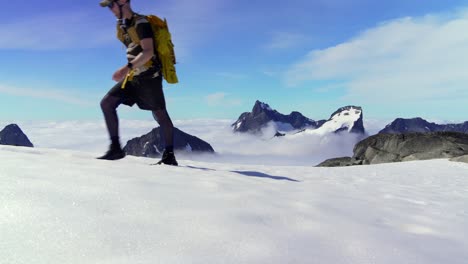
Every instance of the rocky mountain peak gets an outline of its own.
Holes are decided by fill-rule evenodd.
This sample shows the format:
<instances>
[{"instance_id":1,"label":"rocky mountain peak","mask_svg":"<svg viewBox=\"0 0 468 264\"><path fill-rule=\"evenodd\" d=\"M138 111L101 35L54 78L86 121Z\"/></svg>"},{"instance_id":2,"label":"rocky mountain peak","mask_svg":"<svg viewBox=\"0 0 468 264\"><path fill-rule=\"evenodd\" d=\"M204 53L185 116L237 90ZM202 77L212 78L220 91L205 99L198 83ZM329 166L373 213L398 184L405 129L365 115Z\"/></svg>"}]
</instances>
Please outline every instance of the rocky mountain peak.
<instances>
[{"instance_id":1,"label":"rocky mountain peak","mask_svg":"<svg viewBox=\"0 0 468 264\"><path fill-rule=\"evenodd\" d=\"M17 124L11 124L7 126L1 131L0 132L0 145L7 145L18 146L33 147L33 145Z\"/></svg>"},{"instance_id":2,"label":"rocky mountain peak","mask_svg":"<svg viewBox=\"0 0 468 264\"><path fill-rule=\"evenodd\" d=\"M276 126L277 130L283 131L284 130L298 130L307 127L317 127L317 122L306 117L294 110L290 115L284 115L273 109L267 104L258 100L257 99L251 112L246 112L241 115L236 122L232 124L233 130L236 132L245 132L257 134L271 122Z\"/></svg>"}]
</instances>

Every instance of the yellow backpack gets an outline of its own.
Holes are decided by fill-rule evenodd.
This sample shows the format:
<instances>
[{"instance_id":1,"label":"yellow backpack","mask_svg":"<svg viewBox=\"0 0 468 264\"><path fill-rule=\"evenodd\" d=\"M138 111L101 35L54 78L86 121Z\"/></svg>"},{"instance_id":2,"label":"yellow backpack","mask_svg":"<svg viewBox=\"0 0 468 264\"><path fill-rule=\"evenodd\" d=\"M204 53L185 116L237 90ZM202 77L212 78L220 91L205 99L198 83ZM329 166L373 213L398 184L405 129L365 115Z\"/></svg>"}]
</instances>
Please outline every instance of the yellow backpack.
<instances>
[{"instance_id":1,"label":"yellow backpack","mask_svg":"<svg viewBox=\"0 0 468 264\"><path fill-rule=\"evenodd\" d=\"M154 15L149 15L145 17L151 25L153 30L154 35L153 40L158 57L161 63L162 69L161 69L164 79L169 83L173 84L178 83L178 79L175 68L176 60L175 55L174 48L166 19L163 20L158 17ZM132 27L127 29L128 34L134 43L140 43L135 27ZM124 31L117 25L117 38L123 42L124 38ZM151 59L145 66L149 67L152 63Z\"/></svg>"}]
</instances>

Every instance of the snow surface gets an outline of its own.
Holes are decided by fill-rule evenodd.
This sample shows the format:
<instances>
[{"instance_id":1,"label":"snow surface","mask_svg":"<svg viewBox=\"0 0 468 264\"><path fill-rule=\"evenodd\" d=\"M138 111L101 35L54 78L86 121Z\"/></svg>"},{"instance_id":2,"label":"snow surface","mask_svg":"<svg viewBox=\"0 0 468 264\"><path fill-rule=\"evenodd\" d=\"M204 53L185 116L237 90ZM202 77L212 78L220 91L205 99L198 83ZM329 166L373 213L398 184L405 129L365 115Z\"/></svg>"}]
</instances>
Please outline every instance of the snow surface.
<instances>
[{"instance_id":1,"label":"snow surface","mask_svg":"<svg viewBox=\"0 0 468 264\"><path fill-rule=\"evenodd\" d=\"M397 263L426 264L444 263L467 264L468 255L468 164L437 160L338 168L321 168L301 166L276 166L248 165L180 160L181 167L149 166L155 160L130 156L118 162L95 160L95 153L74 151L0 146L0 263L16 264L95 263L217 263L302 263L313 264L364 263L393 264Z\"/></svg>"},{"instance_id":2,"label":"snow surface","mask_svg":"<svg viewBox=\"0 0 468 264\"><path fill-rule=\"evenodd\" d=\"M350 132L353 127L355 122L360 118L362 110L352 107L350 109L344 110L339 112L334 115L326 122L322 126L317 129L311 130L307 130L304 132L311 134L321 135L323 136L327 134L333 133L339 129L346 128Z\"/></svg>"}]
</instances>

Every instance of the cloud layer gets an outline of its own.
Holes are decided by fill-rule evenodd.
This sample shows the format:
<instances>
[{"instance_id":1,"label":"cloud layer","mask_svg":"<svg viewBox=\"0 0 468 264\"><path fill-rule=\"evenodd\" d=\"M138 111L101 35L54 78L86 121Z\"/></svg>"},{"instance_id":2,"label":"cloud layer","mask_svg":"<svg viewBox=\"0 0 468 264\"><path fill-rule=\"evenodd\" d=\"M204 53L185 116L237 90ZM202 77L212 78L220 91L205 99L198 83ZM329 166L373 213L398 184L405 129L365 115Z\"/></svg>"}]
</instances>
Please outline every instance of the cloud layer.
<instances>
[{"instance_id":1,"label":"cloud layer","mask_svg":"<svg viewBox=\"0 0 468 264\"><path fill-rule=\"evenodd\" d=\"M358 139L352 135L339 136L333 135L323 137L312 135L305 135L297 137L289 137L277 138L265 137L261 138L246 134L234 134L229 126L235 121L231 120L186 120L174 122L176 127L211 144L217 155L179 155L181 160L203 160L212 162L250 164L302 165L308 166L315 165L326 159L341 156L352 155L352 148ZM103 120L101 121L90 121L42 122L38 121L17 123L37 148L44 148L69 149L95 153L96 157L107 150L109 142L106 128ZM147 133L157 125L154 121L120 120L121 141L124 145L129 140ZM2 121L0 125L0 130L10 122Z\"/></svg>"}]
</instances>

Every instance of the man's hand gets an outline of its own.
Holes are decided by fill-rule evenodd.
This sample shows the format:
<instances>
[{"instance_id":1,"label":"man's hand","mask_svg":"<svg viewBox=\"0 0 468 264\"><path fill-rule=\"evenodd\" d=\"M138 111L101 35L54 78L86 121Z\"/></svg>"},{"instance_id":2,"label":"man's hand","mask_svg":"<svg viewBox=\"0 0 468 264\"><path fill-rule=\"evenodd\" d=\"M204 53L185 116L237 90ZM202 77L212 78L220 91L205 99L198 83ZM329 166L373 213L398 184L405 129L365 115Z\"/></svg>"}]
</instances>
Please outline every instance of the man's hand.
<instances>
[{"instance_id":1,"label":"man's hand","mask_svg":"<svg viewBox=\"0 0 468 264\"><path fill-rule=\"evenodd\" d=\"M113 74L112 78L114 81L119 82L123 80L129 72L129 68L126 66L123 67L119 69Z\"/></svg>"}]
</instances>

